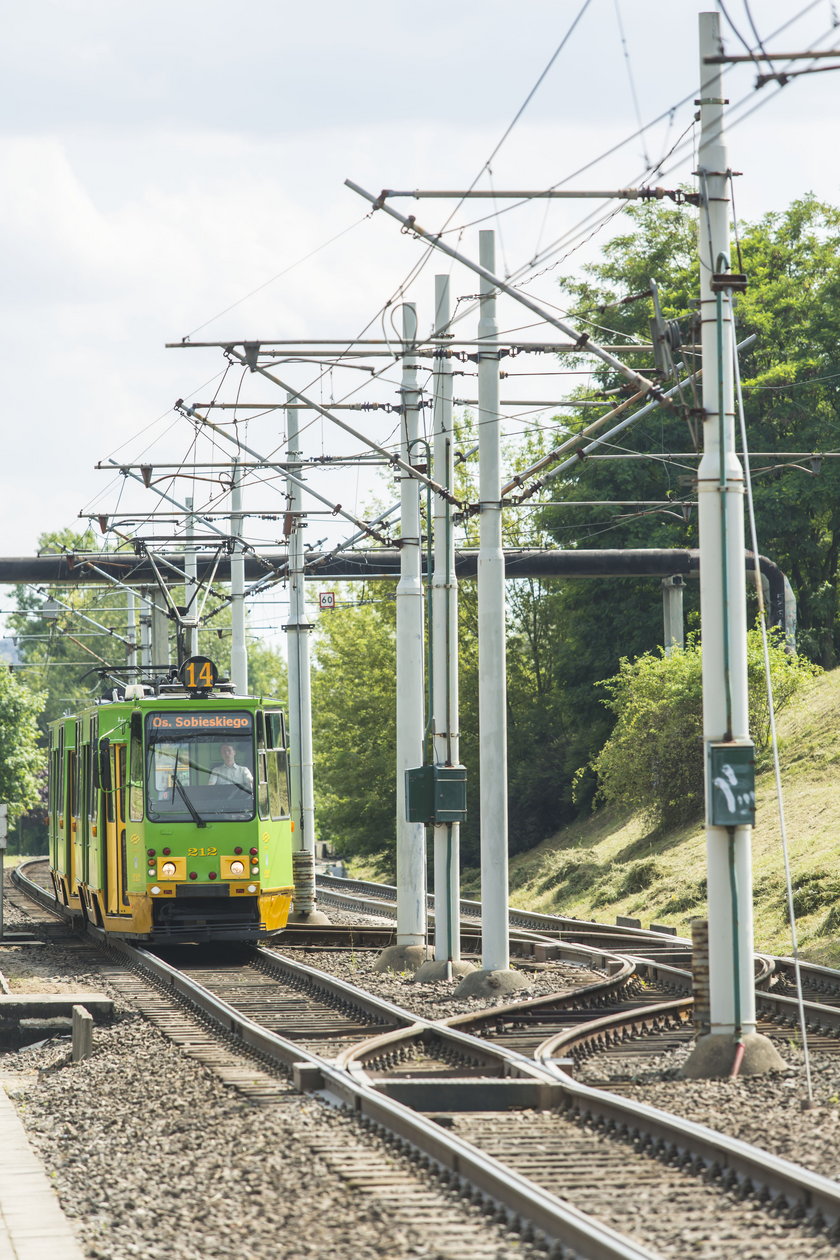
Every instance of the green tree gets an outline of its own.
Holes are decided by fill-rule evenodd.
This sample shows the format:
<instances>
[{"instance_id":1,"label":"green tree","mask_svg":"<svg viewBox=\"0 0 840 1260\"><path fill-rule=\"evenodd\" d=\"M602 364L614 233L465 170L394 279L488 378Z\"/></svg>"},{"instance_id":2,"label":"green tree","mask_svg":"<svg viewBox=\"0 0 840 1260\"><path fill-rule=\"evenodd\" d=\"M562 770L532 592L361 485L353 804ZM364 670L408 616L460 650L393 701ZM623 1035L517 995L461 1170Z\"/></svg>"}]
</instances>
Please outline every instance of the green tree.
<instances>
[{"instance_id":1,"label":"green tree","mask_svg":"<svg viewBox=\"0 0 840 1260\"><path fill-rule=\"evenodd\" d=\"M10 822L14 823L20 815L34 808L41 800L45 754L39 743L38 716L43 707L45 696L41 693L30 689L20 676L13 674L7 669L0 669L0 746L4 750L0 761L0 800L9 806Z\"/></svg>"},{"instance_id":2,"label":"green tree","mask_svg":"<svg viewBox=\"0 0 840 1260\"><path fill-rule=\"evenodd\" d=\"M395 612L392 582L337 587L337 608L320 619L313 654L312 683L317 825L320 837L341 853L379 856L383 870L393 870L396 803L394 758L395 736Z\"/></svg>"},{"instance_id":3,"label":"green tree","mask_svg":"<svg viewBox=\"0 0 840 1260\"><path fill-rule=\"evenodd\" d=\"M700 815L703 806L704 778L702 724L702 651L698 635L691 636L684 650L646 652L632 661L622 658L617 675L599 684L608 694L603 702L616 716L614 729L593 762L599 784L599 796L609 803L640 811L655 826L674 826ZM761 632L756 628L748 633L749 723L758 758L769 748L770 723ZM804 658L790 655L775 635L769 649L775 714L782 710L805 681L819 670Z\"/></svg>"},{"instance_id":4,"label":"green tree","mask_svg":"<svg viewBox=\"0 0 840 1260\"><path fill-rule=\"evenodd\" d=\"M840 381L837 347L840 331L840 212L807 196L783 212L739 228L740 256L733 247L733 269L748 273L749 290L736 301L737 340L756 334L755 344L740 356L750 448L759 452L833 450ZM684 501L695 498L696 459L673 459L671 452L699 450L696 395L687 386L668 408L659 408L604 450L614 459L584 459L552 483L556 498L566 501L665 500L662 507L602 506L544 510L541 525L560 546L582 548L697 547L696 511ZM690 211L644 205L626 213L633 230L613 239L582 280L564 285L574 316L604 341L649 341L652 300L647 293L651 278L657 282L664 318L678 322L683 342L681 377L696 368L698 274L695 217ZM770 456L752 460L759 548L782 568L792 582L798 605L800 650L827 668L840 659L840 616L837 575L840 534L840 466L826 458L815 477L809 460ZM609 733L612 717L598 702L595 682L614 674L622 657L633 659L662 642L661 590L658 580L605 579L563 583L556 606L563 623L552 664L570 699L569 747L585 766ZM627 386L607 367L595 369L587 395L615 404ZM688 624L698 624L699 586L690 582L685 591ZM569 423L579 429L593 420L593 408L582 409ZM595 788L592 775L577 781L580 802ZM655 366L636 351L631 362L650 375Z\"/></svg>"},{"instance_id":5,"label":"green tree","mask_svg":"<svg viewBox=\"0 0 840 1260\"><path fill-rule=\"evenodd\" d=\"M18 611L9 617L8 624L18 649L22 668L31 685L46 693L39 720L44 736L49 722L101 694L100 671L110 665L125 665L126 649L122 639L127 637L126 593L117 589L68 584L40 592L31 587L18 587L17 592ZM95 549L94 537L89 531L81 534L66 529L42 535L39 540L40 554L85 551ZM44 617L42 610L46 596L55 595L61 605L55 618Z\"/></svg>"}]
</instances>

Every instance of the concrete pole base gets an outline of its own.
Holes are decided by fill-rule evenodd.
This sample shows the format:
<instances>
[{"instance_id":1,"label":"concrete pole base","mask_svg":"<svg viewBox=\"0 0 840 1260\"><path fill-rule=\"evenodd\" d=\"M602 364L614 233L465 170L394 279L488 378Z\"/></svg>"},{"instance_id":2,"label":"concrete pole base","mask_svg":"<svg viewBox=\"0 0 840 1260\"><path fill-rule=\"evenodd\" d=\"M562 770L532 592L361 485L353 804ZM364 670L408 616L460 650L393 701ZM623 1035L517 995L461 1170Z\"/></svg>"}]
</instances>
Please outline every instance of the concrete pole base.
<instances>
[{"instance_id":1,"label":"concrete pole base","mask_svg":"<svg viewBox=\"0 0 840 1260\"><path fill-rule=\"evenodd\" d=\"M423 963L415 973L414 980L418 983L431 983L436 981L457 979L471 973L475 970L473 964L463 960L430 960Z\"/></svg>"},{"instance_id":2,"label":"concrete pole base","mask_svg":"<svg viewBox=\"0 0 840 1260\"><path fill-rule=\"evenodd\" d=\"M302 923L315 926L329 924L332 922L325 913L317 909L313 909L309 911L301 910L293 910L288 917L288 922L298 923Z\"/></svg>"},{"instance_id":3,"label":"concrete pole base","mask_svg":"<svg viewBox=\"0 0 840 1260\"><path fill-rule=\"evenodd\" d=\"M433 957L433 951L431 947L423 945L395 945L385 948L376 961L373 968L377 972L416 972L420 966Z\"/></svg>"},{"instance_id":4,"label":"concrete pole base","mask_svg":"<svg viewBox=\"0 0 840 1260\"><path fill-rule=\"evenodd\" d=\"M454 993L453 997L499 997L528 987L529 982L522 973L512 969L498 970L482 970L473 971L464 976Z\"/></svg>"},{"instance_id":5,"label":"concrete pole base","mask_svg":"<svg viewBox=\"0 0 840 1260\"><path fill-rule=\"evenodd\" d=\"M706 1034L699 1037L688 1059L680 1072L680 1076L687 1079L725 1078L730 1076L735 1063L738 1042L732 1033L719 1034ZM737 1075L744 1076L786 1070L787 1066L768 1037L757 1033L743 1035L744 1051Z\"/></svg>"}]
</instances>

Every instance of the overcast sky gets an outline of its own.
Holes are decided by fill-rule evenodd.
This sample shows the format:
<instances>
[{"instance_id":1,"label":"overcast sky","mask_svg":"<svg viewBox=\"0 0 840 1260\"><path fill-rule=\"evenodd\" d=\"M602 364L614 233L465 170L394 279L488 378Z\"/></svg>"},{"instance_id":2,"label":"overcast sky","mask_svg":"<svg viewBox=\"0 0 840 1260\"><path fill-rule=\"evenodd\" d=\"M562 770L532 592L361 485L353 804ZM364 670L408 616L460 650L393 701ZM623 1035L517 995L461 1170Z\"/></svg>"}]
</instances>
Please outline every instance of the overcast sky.
<instances>
[{"instance_id":1,"label":"overcast sky","mask_svg":"<svg viewBox=\"0 0 840 1260\"><path fill-rule=\"evenodd\" d=\"M421 7L377 2L297 4L244 0L236 7L213 0L148 0L135 6L109 0L40 0L7 8L0 58L0 161L4 190L0 205L0 317L5 403L1 552L32 555L40 532L76 524L79 510L114 511L121 486L92 467L99 459L177 461L189 454L192 429L171 410L178 396L202 402L214 395L224 363L218 350L164 350L168 341L354 336L375 319L368 336L383 334L377 313L422 256L421 246L343 186L347 176L368 189L465 187L473 183L565 36L567 42L492 163L492 186L542 188L558 183L635 132L638 118L661 121L568 185L603 188L636 184L648 161L657 162L690 126L698 79L697 10L694 0L535 0L516 6L496 0L429 0ZM838 203L840 112L837 75L824 72L754 92L755 66L743 66L726 76L727 97L761 107L728 135L740 216L752 219L810 190ZM483 225L498 227L498 271L514 272L591 211L590 204L542 202ZM838 46L830 0L752 0L752 14L769 51ZM603 231L528 287L549 302L557 299L556 278L598 255ZM274 388L233 373L218 396L276 402ZM435 272L449 267L431 263L407 292L428 329ZM280 420L266 416L248 425L249 442L264 452L278 446ZM452 203L408 202L398 206L431 229L443 222ZM672 186L691 178L691 148L654 180ZM745 0L728 0L726 10L743 37L754 44ZM354 387L358 377L319 381L316 396L327 402ZM336 449L333 435L320 425L309 430L315 452ZM455 221L466 225L494 207L470 202ZM252 491L260 506L277 511L279 494L268 487ZM475 277L455 271L454 296L475 292ZM458 247L476 257L478 227L466 227ZM368 399L396 400L394 373ZM723 23L727 51L743 52L738 37ZM314 379L308 368L289 370L298 388ZM119 510L150 501L125 491ZM502 323L529 322L508 309ZM801 8L804 16L774 36Z\"/></svg>"}]
</instances>

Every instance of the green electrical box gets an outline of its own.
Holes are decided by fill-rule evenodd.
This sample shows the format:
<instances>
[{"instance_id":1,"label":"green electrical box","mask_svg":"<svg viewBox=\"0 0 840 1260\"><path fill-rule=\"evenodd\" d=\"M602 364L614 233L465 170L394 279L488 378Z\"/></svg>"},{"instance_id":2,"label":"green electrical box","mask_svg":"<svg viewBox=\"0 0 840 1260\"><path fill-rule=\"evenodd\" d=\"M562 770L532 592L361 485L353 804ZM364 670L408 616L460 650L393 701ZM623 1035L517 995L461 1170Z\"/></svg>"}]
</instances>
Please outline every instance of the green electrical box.
<instances>
[{"instance_id":1,"label":"green electrical box","mask_svg":"<svg viewBox=\"0 0 840 1260\"><path fill-rule=\"evenodd\" d=\"M466 821L466 768L462 766L426 765L406 771L406 821L434 824Z\"/></svg>"},{"instance_id":2,"label":"green electrical box","mask_svg":"<svg viewBox=\"0 0 840 1260\"><path fill-rule=\"evenodd\" d=\"M752 742L722 742L707 744L709 805L708 814L709 822L714 826L736 826L755 825L755 752Z\"/></svg>"}]
</instances>

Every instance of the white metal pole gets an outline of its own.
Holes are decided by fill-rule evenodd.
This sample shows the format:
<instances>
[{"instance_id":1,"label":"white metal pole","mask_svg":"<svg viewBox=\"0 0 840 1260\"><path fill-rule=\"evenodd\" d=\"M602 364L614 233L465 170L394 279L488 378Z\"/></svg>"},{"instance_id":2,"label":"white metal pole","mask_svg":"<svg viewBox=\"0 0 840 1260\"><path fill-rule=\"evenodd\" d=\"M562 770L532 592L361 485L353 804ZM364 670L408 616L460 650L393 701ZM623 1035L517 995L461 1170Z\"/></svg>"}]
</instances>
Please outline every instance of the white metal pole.
<instances>
[{"instance_id":1,"label":"white metal pole","mask_svg":"<svg viewBox=\"0 0 840 1260\"><path fill-rule=\"evenodd\" d=\"M169 618L166 613L165 607L157 602L164 597L156 592L152 595L151 604L151 636L153 663L156 667L167 668L170 664Z\"/></svg>"},{"instance_id":2,"label":"white metal pole","mask_svg":"<svg viewBox=\"0 0 840 1260\"><path fill-rule=\"evenodd\" d=\"M424 703L423 620L419 487L417 479L403 472L400 479L401 495L401 573L396 592L396 797L396 863L398 896L397 919L397 947L425 946L426 928L426 890L425 829L423 823L408 823L406 815L405 771L423 764ZM400 458L406 464L423 462L416 444L419 434L419 393L417 387L418 360L409 352L403 359ZM417 310L413 304L403 304L403 341L409 345L417 341Z\"/></svg>"},{"instance_id":3,"label":"white metal pole","mask_svg":"<svg viewBox=\"0 0 840 1260\"><path fill-rule=\"evenodd\" d=\"M432 581L433 713L434 762L439 765L454 766L459 764L458 649L458 591L455 570L455 547L451 505L442 495L434 495L434 567ZM438 823L434 829L435 959L439 961L460 961L460 823ZM454 467L451 360L442 352L436 360L434 376L433 435L433 469L435 479L450 492L454 492ZM435 279L435 337L441 338L441 349L445 348L450 316L449 276L439 274Z\"/></svg>"},{"instance_id":4,"label":"white metal pole","mask_svg":"<svg viewBox=\"0 0 840 1260\"><path fill-rule=\"evenodd\" d=\"M129 669L136 666L139 658L136 616L136 598L134 590L126 590L126 610L127 638L132 646L127 649L126 656L126 662Z\"/></svg>"},{"instance_id":5,"label":"white metal pole","mask_svg":"<svg viewBox=\"0 0 840 1260\"><path fill-rule=\"evenodd\" d=\"M309 641L311 626L306 616L304 566L304 522L302 512L303 491L300 482L301 453L297 409L287 408L287 456L293 477L286 478L291 525L289 552L288 687L289 701L289 751L291 778L291 813L295 829L293 859L295 892L293 917L298 920L327 922L327 918L316 911L315 875L315 819Z\"/></svg>"},{"instance_id":6,"label":"white metal pole","mask_svg":"<svg viewBox=\"0 0 840 1260\"><path fill-rule=\"evenodd\" d=\"M720 67L707 65L705 59L721 52L718 14L700 13L701 131L698 164L701 204L699 222L703 375L704 449L698 472L701 614L703 645L703 725L704 743L749 740L746 650L746 615L743 512L743 470L735 452L732 339L733 331L728 293L716 294L711 277L729 271L729 165L723 138L723 105ZM749 826L713 826L707 811L707 845L711 1035L747 1036L755 1033L753 949L752 880Z\"/></svg>"},{"instance_id":7,"label":"white metal pole","mask_svg":"<svg viewBox=\"0 0 840 1260\"><path fill-rule=\"evenodd\" d=\"M297 833L295 838L297 847L303 830L302 821L301 742L300 734L301 712L299 689L300 668L299 661L300 618L298 572L302 548L301 493L296 483L287 477L287 496L288 510L291 515L291 531L289 537L289 604L287 626L288 711L289 764L290 768L290 803L292 819ZM298 453L297 414L287 409L287 459L297 461Z\"/></svg>"},{"instance_id":8,"label":"white metal pole","mask_svg":"<svg viewBox=\"0 0 840 1260\"><path fill-rule=\"evenodd\" d=\"M240 540L243 527L241 470L234 459L231 477L231 532L233 544L230 561L230 584L232 611L231 678L237 694L248 695L248 668L245 632L245 609L244 596L245 584L244 549Z\"/></svg>"},{"instance_id":9,"label":"white metal pole","mask_svg":"<svg viewBox=\"0 0 840 1260\"><path fill-rule=\"evenodd\" d=\"M684 586L683 579L677 575L662 579L663 601L663 634L665 655L670 655L675 647L680 649L684 648Z\"/></svg>"},{"instance_id":10,"label":"white metal pole","mask_svg":"<svg viewBox=\"0 0 840 1260\"><path fill-rule=\"evenodd\" d=\"M497 348L496 289L487 276L495 270L495 232L488 230L479 233L479 256L481 266L479 340L489 348L478 352L478 383L480 547L478 561L478 598L481 870L483 965L484 972L509 972L508 891L508 838L505 603L505 575L502 536L499 383L499 361ZM472 976L461 983L468 985Z\"/></svg>"},{"instance_id":11,"label":"white metal pole","mask_svg":"<svg viewBox=\"0 0 840 1260\"><path fill-rule=\"evenodd\" d=\"M184 559L184 570L186 575L185 590L186 620L190 623L186 627L186 647L188 656L198 655L198 628L196 615L198 590L197 579L197 554L193 543L195 531L195 517L193 513L194 501L192 497L185 497L185 504L188 514L186 520L186 541Z\"/></svg>"},{"instance_id":12,"label":"white metal pole","mask_svg":"<svg viewBox=\"0 0 840 1260\"><path fill-rule=\"evenodd\" d=\"M140 665L145 670L149 670L153 663L152 640L152 610L148 588L141 588L140 597Z\"/></svg>"}]
</instances>

